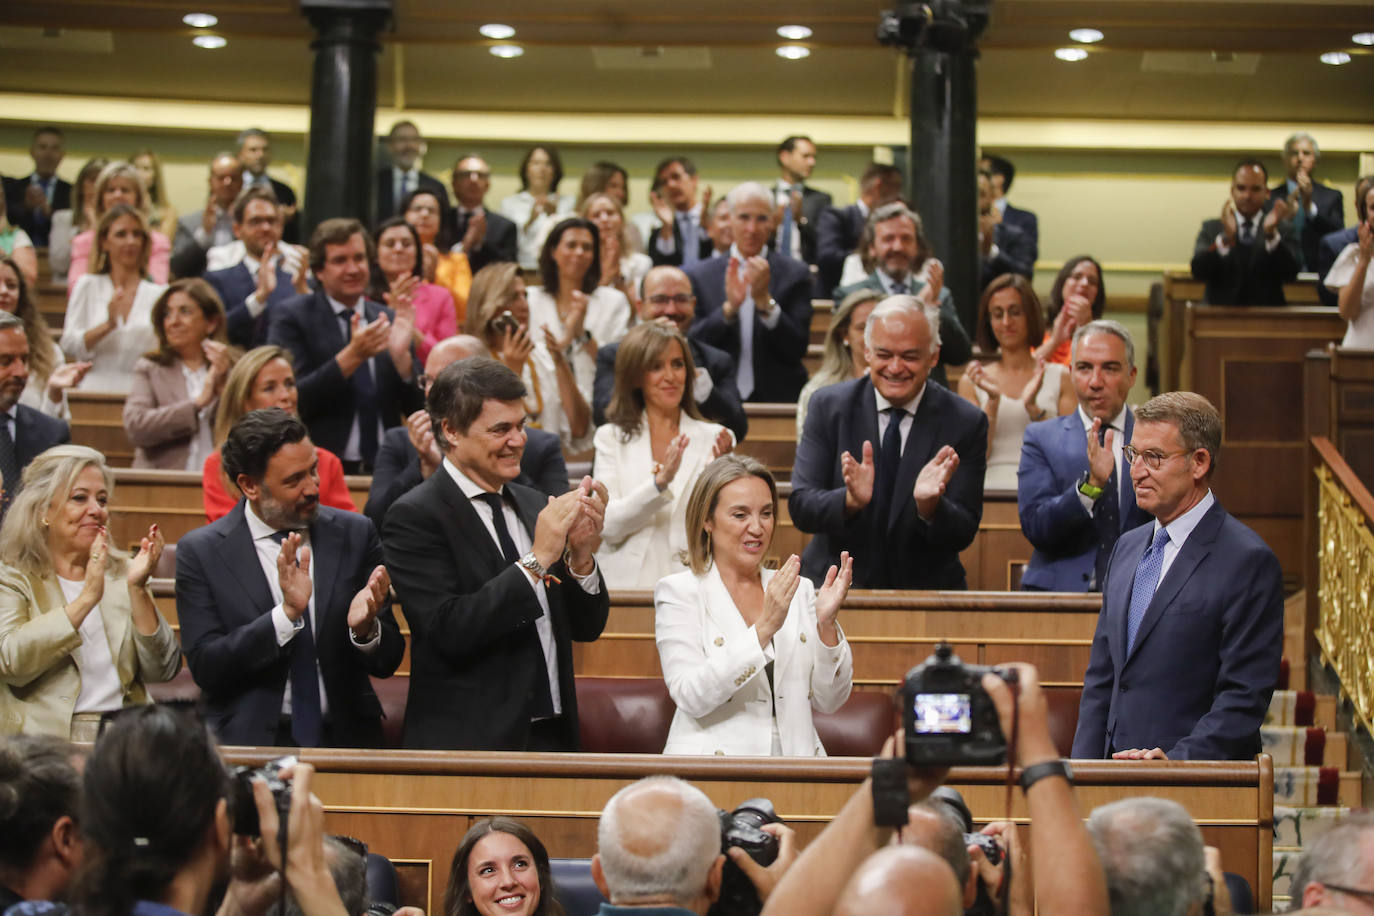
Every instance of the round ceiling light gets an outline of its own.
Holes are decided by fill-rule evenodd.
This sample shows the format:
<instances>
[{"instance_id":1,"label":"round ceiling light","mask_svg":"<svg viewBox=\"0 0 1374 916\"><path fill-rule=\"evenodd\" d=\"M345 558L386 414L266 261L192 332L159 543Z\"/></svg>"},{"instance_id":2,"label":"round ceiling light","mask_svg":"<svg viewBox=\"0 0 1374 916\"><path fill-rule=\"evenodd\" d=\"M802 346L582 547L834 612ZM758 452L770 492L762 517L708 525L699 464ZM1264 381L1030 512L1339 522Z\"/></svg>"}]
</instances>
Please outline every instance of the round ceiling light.
<instances>
[{"instance_id":1,"label":"round ceiling light","mask_svg":"<svg viewBox=\"0 0 1374 916\"><path fill-rule=\"evenodd\" d=\"M1353 35L1351 40L1355 43L1364 46L1374 46L1374 32L1364 32Z\"/></svg>"},{"instance_id":2,"label":"round ceiling light","mask_svg":"<svg viewBox=\"0 0 1374 916\"><path fill-rule=\"evenodd\" d=\"M204 49L219 49L227 46L227 40L221 36L215 35L199 35L193 38L193 44L198 47Z\"/></svg>"},{"instance_id":3,"label":"round ceiling light","mask_svg":"<svg viewBox=\"0 0 1374 916\"><path fill-rule=\"evenodd\" d=\"M1352 58L1347 52L1340 51L1322 53L1319 58L1321 62L1330 65L1337 66L1346 64L1350 62Z\"/></svg>"},{"instance_id":4,"label":"round ceiling light","mask_svg":"<svg viewBox=\"0 0 1374 916\"><path fill-rule=\"evenodd\" d=\"M1084 60L1088 57L1088 52L1081 48L1071 47L1056 49L1054 53L1055 57L1062 61L1071 62L1076 62Z\"/></svg>"},{"instance_id":5,"label":"round ceiling light","mask_svg":"<svg viewBox=\"0 0 1374 916\"><path fill-rule=\"evenodd\" d=\"M524 48L518 45L504 44L490 46L489 52L494 56L504 59L512 59L524 55Z\"/></svg>"},{"instance_id":6,"label":"round ceiling light","mask_svg":"<svg viewBox=\"0 0 1374 916\"><path fill-rule=\"evenodd\" d=\"M487 38L495 40L505 40L514 37L516 31L512 26L498 23L484 24L479 29L479 33Z\"/></svg>"},{"instance_id":7,"label":"round ceiling light","mask_svg":"<svg viewBox=\"0 0 1374 916\"><path fill-rule=\"evenodd\" d=\"M211 14L203 13L189 13L184 16L182 21L189 27L202 29L214 27L218 22L217 17Z\"/></svg>"},{"instance_id":8,"label":"round ceiling light","mask_svg":"<svg viewBox=\"0 0 1374 916\"><path fill-rule=\"evenodd\" d=\"M810 49L803 46L795 45L778 46L775 53L781 57L790 60L799 60L807 57L811 54Z\"/></svg>"},{"instance_id":9,"label":"round ceiling light","mask_svg":"<svg viewBox=\"0 0 1374 916\"><path fill-rule=\"evenodd\" d=\"M1092 28L1077 28L1069 31L1069 37L1074 41L1082 43L1095 43L1103 40L1104 34L1099 30Z\"/></svg>"},{"instance_id":10,"label":"round ceiling light","mask_svg":"<svg viewBox=\"0 0 1374 916\"><path fill-rule=\"evenodd\" d=\"M785 25L779 27L776 31L779 36L788 40L803 40L812 36L813 32L811 28L801 25Z\"/></svg>"}]
</instances>

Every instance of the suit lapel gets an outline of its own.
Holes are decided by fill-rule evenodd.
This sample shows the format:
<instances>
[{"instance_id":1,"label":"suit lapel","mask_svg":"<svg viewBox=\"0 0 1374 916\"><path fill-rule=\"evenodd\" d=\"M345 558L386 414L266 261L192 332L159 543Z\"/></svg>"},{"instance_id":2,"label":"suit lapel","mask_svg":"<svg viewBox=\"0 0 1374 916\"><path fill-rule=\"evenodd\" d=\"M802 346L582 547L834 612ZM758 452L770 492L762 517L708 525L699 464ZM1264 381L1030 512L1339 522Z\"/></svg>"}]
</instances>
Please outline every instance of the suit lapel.
<instances>
[{"instance_id":1,"label":"suit lapel","mask_svg":"<svg viewBox=\"0 0 1374 916\"><path fill-rule=\"evenodd\" d=\"M483 580L498 574L504 565L504 560L495 541L487 531L485 523L447 471L441 467L430 479L436 481L438 495L449 508L450 529L456 537L451 538L452 549L465 553L474 551L477 556L470 561L480 563Z\"/></svg>"},{"instance_id":2,"label":"suit lapel","mask_svg":"<svg viewBox=\"0 0 1374 916\"><path fill-rule=\"evenodd\" d=\"M1214 503L1187 538L1156 590L1138 630L1131 657L1137 652L1164 611L1172 602L1198 566L1209 554L1222 520L1222 511L1219 503Z\"/></svg>"},{"instance_id":3,"label":"suit lapel","mask_svg":"<svg viewBox=\"0 0 1374 916\"><path fill-rule=\"evenodd\" d=\"M247 501L241 500L230 513L234 523L222 533L224 541L221 547L224 567L237 579L248 596L251 608L259 614L268 612L275 604L244 515L247 510Z\"/></svg>"}]
</instances>

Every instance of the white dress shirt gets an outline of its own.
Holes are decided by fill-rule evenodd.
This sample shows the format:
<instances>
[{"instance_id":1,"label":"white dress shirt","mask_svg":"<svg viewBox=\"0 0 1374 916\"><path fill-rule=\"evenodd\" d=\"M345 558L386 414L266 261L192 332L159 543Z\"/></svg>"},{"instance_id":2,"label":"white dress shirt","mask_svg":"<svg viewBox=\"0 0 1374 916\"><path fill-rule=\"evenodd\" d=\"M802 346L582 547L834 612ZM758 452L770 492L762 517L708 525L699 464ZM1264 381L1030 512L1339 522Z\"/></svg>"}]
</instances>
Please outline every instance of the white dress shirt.
<instances>
[{"instance_id":1,"label":"white dress shirt","mask_svg":"<svg viewBox=\"0 0 1374 916\"><path fill-rule=\"evenodd\" d=\"M904 404L895 405L882 395L875 386L874 391L877 408L878 430L879 442L872 443L876 454L879 449L879 444L885 434L891 416L886 411L893 406L901 407L905 412L901 420L899 430L901 448L903 452L913 424L915 414L924 396L925 384L921 389L914 397Z\"/></svg>"},{"instance_id":2,"label":"white dress shirt","mask_svg":"<svg viewBox=\"0 0 1374 916\"><path fill-rule=\"evenodd\" d=\"M754 318L756 311L756 305L752 297L751 289L746 283L746 293L736 317L739 324L740 340L739 362L737 368L737 388L742 398L747 400L756 386L753 361ZM775 304L767 314L759 319L764 329L773 330L780 322L781 308ZM729 250L729 257L738 259L742 273L746 259L741 253L736 244L732 244ZM766 258L769 249L765 248L758 255ZM731 268L727 265L727 273Z\"/></svg>"},{"instance_id":3,"label":"white dress shirt","mask_svg":"<svg viewBox=\"0 0 1374 916\"><path fill-rule=\"evenodd\" d=\"M1165 526L1156 519L1153 524L1152 539L1157 535L1160 528L1166 528L1169 540L1165 546L1158 582L1162 583L1169 569L1181 550L1185 542L1202 518L1215 502L1214 497L1209 489L1199 503Z\"/></svg>"},{"instance_id":4,"label":"white dress shirt","mask_svg":"<svg viewBox=\"0 0 1374 916\"><path fill-rule=\"evenodd\" d=\"M146 353L157 348L157 340L151 321L151 308L166 287L146 280L139 281L128 315L89 350L85 345L84 334L107 320L109 303L114 294L114 286L109 274L87 274L78 279L68 304L60 345L69 358L77 361L88 360L94 364L79 386L81 390L129 392L132 386L134 364Z\"/></svg>"},{"instance_id":5,"label":"white dress shirt","mask_svg":"<svg viewBox=\"0 0 1374 916\"><path fill-rule=\"evenodd\" d=\"M535 196L526 190L505 198L501 201L500 212L516 224L518 236L518 262L522 269L533 270L538 268L539 256L546 236L553 225L574 213L574 198L569 195L549 193L555 202L555 210L553 214L542 213L531 221L535 200Z\"/></svg>"},{"instance_id":6,"label":"white dress shirt","mask_svg":"<svg viewBox=\"0 0 1374 916\"><path fill-rule=\"evenodd\" d=\"M99 603L86 616L79 628L82 643L71 653L81 675L81 688L74 707L74 713L102 712L121 708L123 704L123 691L104 625ZM84 581L57 577L65 600L69 604L76 600L84 588Z\"/></svg>"},{"instance_id":7,"label":"white dress shirt","mask_svg":"<svg viewBox=\"0 0 1374 916\"><path fill-rule=\"evenodd\" d=\"M1124 507L1125 491L1126 487L1132 486L1129 466L1123 464L1123 450L1126 443L1124 430L1129 408L1127 404L1110 422L1109 427L1114 431L1112 449L1117 478L1118 500ZM1080 405L1077 412L1086 434L1091 435L1093 419ZM1079 501L1087 513L1091 516L1095 500L1076 490ZM1086 437L1084 447L1086 453Z\"/></svg>"}]
</instances>

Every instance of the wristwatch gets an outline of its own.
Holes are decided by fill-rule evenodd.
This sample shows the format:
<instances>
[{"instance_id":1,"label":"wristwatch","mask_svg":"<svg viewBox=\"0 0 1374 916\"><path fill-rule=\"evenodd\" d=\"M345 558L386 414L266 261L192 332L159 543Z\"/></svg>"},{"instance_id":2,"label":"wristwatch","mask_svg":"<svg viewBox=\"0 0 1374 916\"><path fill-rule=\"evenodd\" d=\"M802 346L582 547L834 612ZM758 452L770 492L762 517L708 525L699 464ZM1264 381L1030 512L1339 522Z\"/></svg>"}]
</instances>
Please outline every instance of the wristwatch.
<instances>
[{"instance_id":1,"label":"wristwatch","mask_svg":"<svg viewBox=\"0 0 1374 916\"><path fill-rule=\"evenodd\" d=\"M1022 770L1020 781L1023 792L1027 792L1035 783L1044 778L1052 776L1062 776L1071 786L1073 782L1072 770L1067 760L1057 759L1035 764Z\"/></svg>"},{"instance_id":2,"label":"wristwatch","mask_svg":"<svg viewBox=\"0 0 1374 916\"><path fill-rule=\"evenodd\" d=\"M548 569L540 563L532 550L522 556L518 562L520 566L529 571L537 578L542 579L547 575Z\"/></svg>"},{"instance_id":3,"label":"wristwatch","mask_svg":"<svg viewBox=\"0 0 1374 916\"><path fill-rule=\"evenodd\" d=\"M1094 501L1100 498L1105 490L1101 487L1089 484L1090 472L1086 471L1081 475L1076 490Z\"/></svg>"}]
</instances>

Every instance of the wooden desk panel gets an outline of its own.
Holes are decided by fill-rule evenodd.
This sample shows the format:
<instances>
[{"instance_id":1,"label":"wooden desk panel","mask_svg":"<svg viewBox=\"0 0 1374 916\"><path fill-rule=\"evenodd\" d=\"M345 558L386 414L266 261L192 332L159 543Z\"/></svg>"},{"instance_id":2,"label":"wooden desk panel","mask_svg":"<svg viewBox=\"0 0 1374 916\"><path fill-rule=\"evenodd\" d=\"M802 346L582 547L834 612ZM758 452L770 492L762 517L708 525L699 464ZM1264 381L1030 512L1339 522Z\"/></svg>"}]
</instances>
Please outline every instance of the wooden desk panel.
<instances>
[{"instance_id":1,"label":"wooden desk panel","mask_svg":"<svg viewBox=\"0 0 1374 916\"><path fill-rule=\"evenodd\" d=\"M595 830L600 811L615 791L644 776L670 772L697 784L718 806L729 809L750 797L767 797L805 843L814 838L869 772L868 761L842 758L816 760L669 758L652 755L556 755L449 752L369 752L314 749L299 756L317 768L315 791L326 807L326 830L364 838L372 850L403 863L405 902L435 913L446 887L449 864L461 836L476 818L500 813L521 818L541 837L553 857L589 857L595 850ZM1255 890L1260 911L1269 910L1272 875L1273 772L1268 756L1253 762L1079 762L1074 765L1078 802L1084 815L1096 805L1135 795L1150 795L1178 800L1197 819L1207 842L1221 848L1224 868L1244 876ZM1004 817L1004 768L953 769L947 782L961 791L979 823ZM227 748L224 755L234 764L259 764L281 752L259 748ZM1027 812L1021 792L1015 792L1009 816L1024 823Z\"/></svg>"},{"instance_id":2,"label":"wooden desk panel","mask_svg":"<svg viewBox=\"0 0 1374 916\"><path fill-rule=\"evenodd\" d=\"M118 393L72 390L67 393L71 416L71 441L76 444L85 445L101 451L111 467L130 467L134 453L134 447L124 431L122 416L125 394Z\"/></svg>"}]
</instances>

